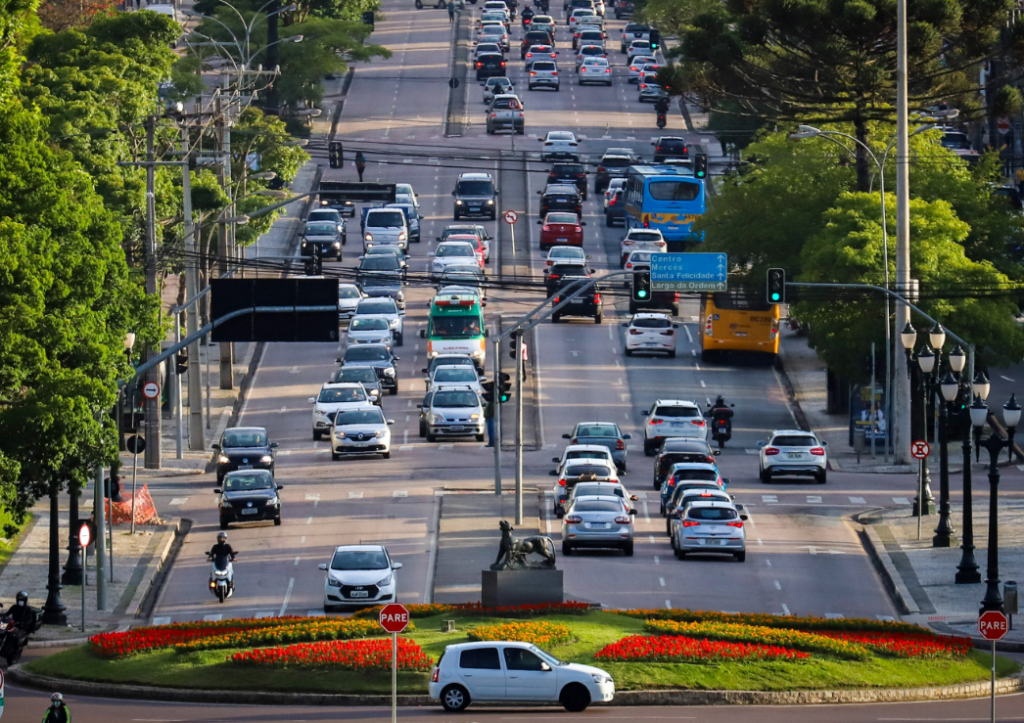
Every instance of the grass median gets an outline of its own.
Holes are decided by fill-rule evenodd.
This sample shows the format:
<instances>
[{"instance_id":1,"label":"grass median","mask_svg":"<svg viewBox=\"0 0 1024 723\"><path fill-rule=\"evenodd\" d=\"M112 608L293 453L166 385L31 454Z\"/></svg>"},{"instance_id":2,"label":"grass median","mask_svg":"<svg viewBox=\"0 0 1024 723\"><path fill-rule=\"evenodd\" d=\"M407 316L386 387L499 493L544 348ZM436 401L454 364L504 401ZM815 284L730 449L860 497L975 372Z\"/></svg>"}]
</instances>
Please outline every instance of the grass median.
<instances>
[{"instance_id":1,"label":"grass median","mask_svg":"<svg viewBox=\"0 0 1024 723\"><path fill-rule=\"evenodd\" d=\"M619 690L681 689L774 691L929 687L987 680L991 657L975 649L963 657L912 659L875 655L864 661L841 660L824 654L798 660L666 662L620 662L594 661L597 651L628 636L645 634L644 620L606 612L593 612L582 615L546 615L535 619L570 627L573 639L567 643L548 647L551 653L564 660L595 665L611 673ZM49 676L101 682L199 689L248 690L354 694L390 692L390 672L283 666L253 666L230 662L227 658L243 649L223 649L184 653L166 649L115 659L103 658L85 645L33 661L25 666L31 672ZM416 629L407 636L436 661L449 644L470 641L467 632L476 627L509 623L508 618L448 613L415 619ZM399 672L399 693L426 694L429 672ZM997 659L997 674L1001 677L1017 672L1021 667L1006 658ZM456 620L456 632L441 632L443 620Z\"/></svg>"}]
</instances>

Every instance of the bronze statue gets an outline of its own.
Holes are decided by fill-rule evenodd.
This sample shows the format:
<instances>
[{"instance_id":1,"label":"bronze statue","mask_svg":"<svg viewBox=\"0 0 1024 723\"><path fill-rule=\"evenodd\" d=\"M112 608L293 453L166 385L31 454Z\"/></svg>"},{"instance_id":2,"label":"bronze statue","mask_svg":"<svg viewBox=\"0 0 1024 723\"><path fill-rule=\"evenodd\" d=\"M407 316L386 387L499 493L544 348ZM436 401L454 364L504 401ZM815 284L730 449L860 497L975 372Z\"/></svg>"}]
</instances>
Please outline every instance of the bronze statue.
<instances>
[{"instance_id":1,"label":"bronze statue","mask_svg":"<svg viewBox=\"0 0 1024 723\"><path fill-rule=\"evenodd\" d=\"M499 524L502 534L498 555L495 562L489 569L494 570L547 569L554 569L556 560L554 544L550 538L542 536L538 536L520 539L513 536L513 529L508 521L502 520ZM527 556L532 553L539 554L543 558L536 562L527 560Z\"/></svg>"}]
</instances>

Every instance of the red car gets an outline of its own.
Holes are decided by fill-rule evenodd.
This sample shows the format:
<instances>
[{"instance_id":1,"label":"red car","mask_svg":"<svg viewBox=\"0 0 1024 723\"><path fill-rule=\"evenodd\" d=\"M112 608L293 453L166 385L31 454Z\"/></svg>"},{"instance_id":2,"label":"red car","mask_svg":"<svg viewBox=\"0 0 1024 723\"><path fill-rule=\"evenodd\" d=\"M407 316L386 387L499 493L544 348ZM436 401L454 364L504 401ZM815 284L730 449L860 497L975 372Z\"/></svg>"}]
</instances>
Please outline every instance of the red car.
<instances>
[{"instance_id":1,"label":"red car","mask_svg":"<svg viewBox=\"0 0 1024 723\"><path fill-rule=\"evenodd\" d=\"M472 245L474 249L476 258L482 269L485 269L484 252L482 241L478 235L474 234L452 234L445 239L445 241L459 241L468 243Z\"/></svg>"},{"instance_id":2,"label":"red car","mask_svg":"<svg viewBox=\"0 0 1024 723\"><path fill-rule=\"evenodd\" d=\"M547 213L545 220L537 222L542 224L542 229L540 237L540 250L546 251L553 246L574 246L583 247L583 226L585 222L579 221L575 213L559 212Z\"/></svg>"}]
</instances>

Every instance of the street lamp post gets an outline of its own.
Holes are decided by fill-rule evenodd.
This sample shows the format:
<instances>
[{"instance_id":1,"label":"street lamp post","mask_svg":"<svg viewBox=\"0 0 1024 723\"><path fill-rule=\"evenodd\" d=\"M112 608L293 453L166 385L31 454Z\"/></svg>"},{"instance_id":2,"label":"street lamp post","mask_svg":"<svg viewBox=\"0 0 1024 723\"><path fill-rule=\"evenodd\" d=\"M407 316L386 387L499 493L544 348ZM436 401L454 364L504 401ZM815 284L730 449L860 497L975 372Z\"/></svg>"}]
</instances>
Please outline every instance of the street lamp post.
<instances>
[{"instance_id":1,"label":"street lamp post","mask_svg":"<svg viewBox=\"0 0 1024 723\"><path fill-rule=\"evenodd\" d=\"M974 554L975 547L973 536L973 500L971 466L971 437L975 429L979 430L986 422L988 410L980 396L974 396L974 400L969 410L972 427L964 431L963 452L963 534L961 547L962 553L955 577L955 584L976 584L981 582L979 567Z\"/></svg>"},{"instance_id":2,"label":"street lamp post","mask_svg":"<svg viewBox=\"0 0 1024 723\"><path fill-rule=\"evenodd\" d=\"M919 377L922 394L922 406L921 423L922 438L927 442L928 434L928 405L931 394L931 383L932 373L935 367L936 355L926 345L917 355L917 360L920 373ZM922 499L914 500L919 516L934 514L935 510L934 499L930 486L930 473L927 456L920 461Z\"/></svg>"},{"instance_id":3,"label":"street lamp post","mask_svg":"<svg viewBox=\"0 0 1024 723\"><path fill-rule=\"evenodd\" d=\"M948 456L948 439L949 407L959 394L959 382L948 369L939 384L941 395L944 401L940 404L939 425L940 467L940 488L939 521L932 540L932 547L950 547L955 541L953 537L954 531L950 518L950 502Z\"/></svg>"},{"instance_id":4,"label":"street lamp post","mask_svg":"<svg viewBox=\"0 0 1024 723\"><path fill-rule=\"evenodd\" d=\"M1012 460L1012 448L1015 430L1021 415L1021 408L1012 394L1010 400L1003 406L1003 415L1008 437L1004 440L994 432L987 439L979 444L989 451L990 461L988 475L990 487L988 548L987 553L986 592L981 604L980 612L995 611L1005 612L1003 599L999 587L998 550L998 486L1000 479L998 464L998 456L1004 448L1011 449L1010 457ZM984 422L980 413L975 417L972 407L972 423L979 432Z\"/></svg>"},{"instance_id":5,"label":"street lamp post","mask_svg":"<svg viewBox=\"0 0 1024 723\"><path fill-rule=\"evenodd\" d=\"M918 482L918 492L914 499L912 514L918 517L934 513L934 499L930 489L930 480L928 474L928 469L924 459L919 461ZM913 350L916 344L917 333L913 326L908 322L901 332L900 339L905 351L908 375L912 383L915 376L913 363ZM934 366L935 356L927 347L917 354L918 362L918 372L916 376L920 380L922 388L926 386L925 378L931 371ZM927 391L925 391L925 409L923 417L923 428L925 436L927 431Z\"/></svg>"}]
</instances>

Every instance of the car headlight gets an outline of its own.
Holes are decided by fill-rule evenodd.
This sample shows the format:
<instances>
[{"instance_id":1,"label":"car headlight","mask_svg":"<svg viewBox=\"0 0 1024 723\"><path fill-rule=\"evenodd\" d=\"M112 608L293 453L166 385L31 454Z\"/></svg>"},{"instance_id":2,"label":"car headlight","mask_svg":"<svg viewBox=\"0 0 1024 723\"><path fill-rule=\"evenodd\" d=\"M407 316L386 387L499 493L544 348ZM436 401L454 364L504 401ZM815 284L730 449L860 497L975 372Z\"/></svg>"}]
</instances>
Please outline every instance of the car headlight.
<instances>
[{"instance_id":1,"label":"car headlight","mask_svg":"<svg viewBox=\"0 0 1024 723\"><path fill-rule=\"evenodd\" d=\"M393 377L395 376L395 370L392 368L387 368L383 371L386 376Z\"/></svg>"},{"instance_id":2,"label":"car headlight","mask_svg":"<svg viewBox=\"0 0 1024 723\"><path fill-rule=\"evenodd\" d=\"M341 587L342 585L341 581L331 577L327 577L327 582L328 586L333 587Z\"/></svg>"},{"instance_id":3,"label":"car headlight","mask_svg":"<svg viewBox=\"0 0 1024 723\"><path fill-rule=\"evenodd\" d=\"M400 318L394 318L389 321L389 324L391 328L398 328L398 327L400 323Z\"/></svg>"},{"instance_id":4,"label":"car headlight","mask_svg":"<svg viewBox=\"0 0 1024 723\"><path fill-rule=\"evenodd\" d=\"M442 424L446 421L443 415L436 414L431 417L432 423L437 424Z\"/></svg>"},{"instance_id":5,"label":"car headlight","mask_svg":"<svg viewBox=\"0 0 1024 723\"><path fill-rule=\"evenodd\" d=\"M387 431L386 429L382 429L375 432L375 438L382 438L386 436Z\"/></svg>"},{"instance_id":6,"label":"car headlight","mask_svg":"<svg viewBox=\"0 0 1024 723\"><path fill-rule=\"evenodd\" d=\"M260 461L264 464L269 464L274 461L272 455L268 454L262 456Z\"/></svg>"},{"instance_id":7,"label":"car headlight","mask_svg":"<svg viewBox=\"0 0 1024 723\"><path fill-rule=\"evenodd\" d=\"M483 357L484 353L484 350L480 349L478 349L471 352L471 357L474 358L479 358Z\"/></svg>"},{"instance_id":8,"label":"car headlight","mask_svg":"<svg viewBox=\"0 0 1024 723\"><path fill-rule=\"evenodd\" d=\"M302 243L302 247L304 248L308 247L308 243L304 241Z\"/></svg>"},{"instance_id":9,"label":"car headlight","mask_svg":"<svg viewBox=\"0 0 1024 723\"><path fill-rule=\"evenodd\" d=\"M368 392L370 396L378 396L380 390L378 389L372 389Z\"/></svg>"},{"instance_id":10,"label":"car headlight","mask_svg":"<svg viewBox=\"0 0 1024 723\"><path fill-rule=\"evenodd\" d=\"M314 414L320 415L324 415L326 413L324 409L317 407L315 408L314 409Z\"/></svg>"},{"instance_id":11,"label":"car headlight","mask_svg":"<svg viewBox=\"0 0 1024 723\"><path fill-rule=\"evenodd\" d=\"M221 454L218 458L218 463L222 464L226 464L230 462L230 460L228 456Z\"/></svg>"},{"instance_id":12,"label":"car headlight","mask_svg":"<svg viewBox=\"0 0 1024 723\"><path fill-rule=\"evenodd\" d=\"M280 505L280 501L278 497L274 496L276 497L271 498L267 501L267 505L270 506L275 507Z\"/></svg>"},{"instance_id":13,"label":"car headlight","mask_svg":"<svg viewBox=\"0 0 1024 723\"><path fill-rule=\"evenodd\" d=\"M473 420L478 420L480 417L480 415L478 414L471 414L470 419Z\"/></svg>"},{"instance_id":14,"label":"car headlight","mask_svg":"<svg viewBox=\"0 0 1024 723\"><path fill-rule=\"evenodd\" d=\"M366 233L364 237L364 240L368 242L373 241L373 237L371 233Z\"/></svg>"},{"instance_id":15,"label":"car headlight","mask_svg":"<svg viewBox=\"0 0 1024 723\"><path fill-rule=\"evenodd\" d=\"M487 205L494 205L494 201L493 199L489 199L487 202Z\"/></svg>"},{"instance_id":16,"label":"car headlight","mask_svg":"<svg viewBox=\"0 0 1024 723\"><path fill-rule=\"evenodd\" d=\"M593 673L592 677L595 682L599 684L604 684L613 682L611 677L603 674Z\"/></svg>"},{"instance_id":17,"label":"car headlight","mask_svg":"<svg viewBox=\"0 0 1024 723\"><path fill-rule=\"evenodd\" d=\"M393 573L391 573L376 583L375 583L377 587L385 587L391 585L394 581L394 577Z\"/></svg>"},{"instance_id":18,"label":"car headlight","mask_svg":"<svg viewBox=\"0 0 1024 723\"><path fill-rule=\"evenodd\" d=\"M460 199L456 199L455 204L456 205L462 205L463 203L464 202Z\"/></svg>"},{"instance_id":19,"label":"car headlight","mask_svg":"<svg viewBox=\"0 0 1024 723\"><path fill-rule=\"evenodd\" d=\"M406 231L405 233L404 231L399 233L398 241L405 241L407 237Z\"/></svg>"},{"instance_id":20,"label":"car headlight","mask_svg":"<svg viewBox=\"0 0 1024 723\"><path fill-rule=\"evenodd\" d=\"M340 431L336 431L334 435L336 439L344 439L346 438L346 434L344 432Z\"/></svg>"},{"instance_id":21,"label":"car headlight","mask_svg":"<svg viewBox=\"0 0 1024 723\"><path fill-rule=\"evenodd\" d=\"M340 242L335 241L333 245L336 248L340 248L341 245Z\"/></svg>"}]
</instances>

